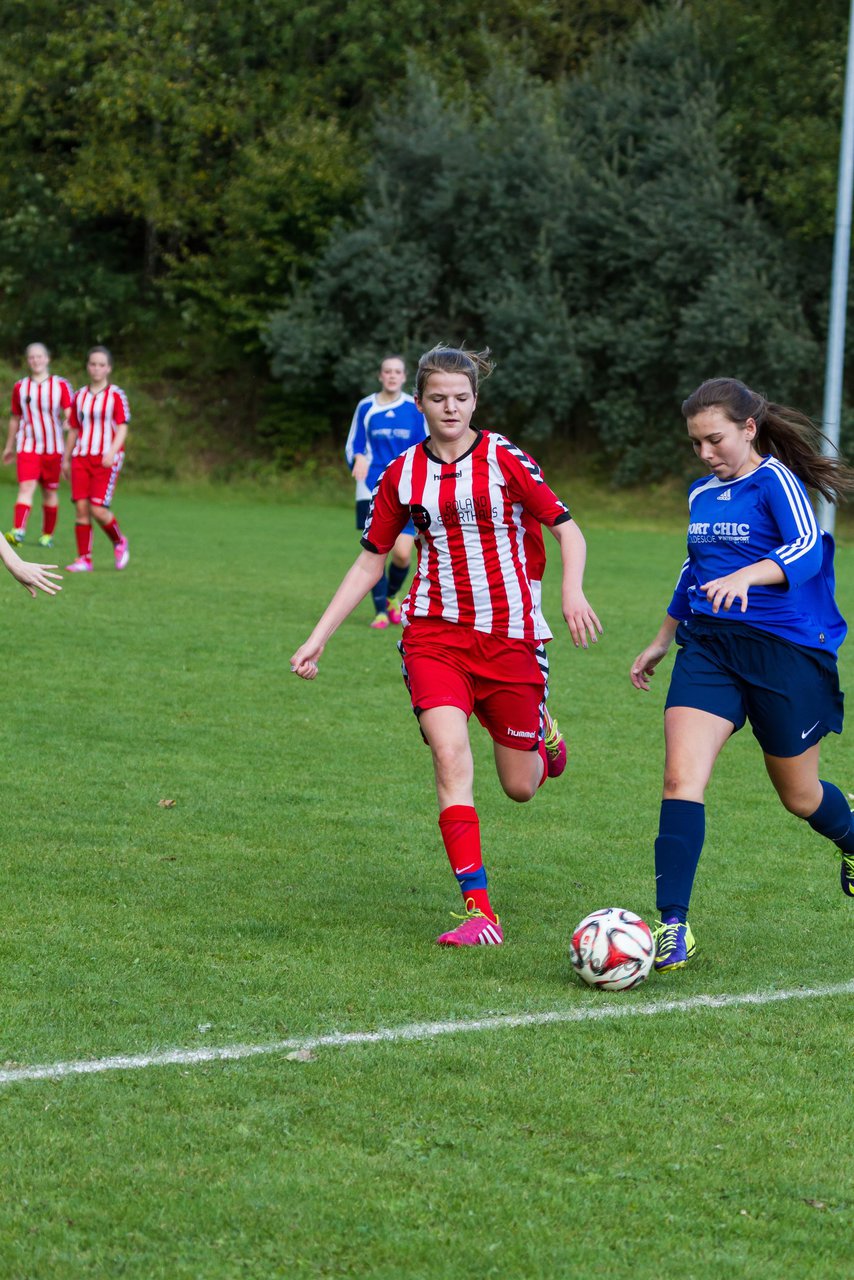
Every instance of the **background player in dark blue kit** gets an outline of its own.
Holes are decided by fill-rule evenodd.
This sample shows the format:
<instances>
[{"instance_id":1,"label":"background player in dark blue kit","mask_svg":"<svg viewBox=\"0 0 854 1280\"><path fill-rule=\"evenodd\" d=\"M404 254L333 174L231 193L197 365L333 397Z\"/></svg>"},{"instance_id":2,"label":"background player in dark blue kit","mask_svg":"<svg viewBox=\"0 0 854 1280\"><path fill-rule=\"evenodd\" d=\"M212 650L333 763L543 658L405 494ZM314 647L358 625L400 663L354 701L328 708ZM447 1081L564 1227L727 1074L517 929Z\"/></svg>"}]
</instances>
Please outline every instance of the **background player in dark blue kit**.
<instances>
[{"instance_id":1,"label":"background player in dark blue kit","mask_svg":"<svg viewBox=\"0 0 854 1280\"><path fill-rule=\"evenodd\" d=\"M835 657L848 629L834 602L833 539L817 526L805 484L832 500L854 489L854 473L838 459L822 456L818 429L798 411L769 402L735 378L705 381L681 406L695 452L713 474L692 484L689 495L688 555L659 633L631 665L631 680L637 689L648 690L650 677L675 638L679 646L665 708L665 776L655 859L659 924L656 934L656 969L681 968L696 950L687 920L689 900L705 834L704 793L715 762L727 739L748 720L764 753L766 769L784 806L840 848L842 891L854 897L854 817L842 792L818 775L820 740L829 732L841 732L844 717Z\"/></svg>"},{"instance_id":2,"label":"background player in dark blue kit","mask_svg":"<svg viewBox=\"0 0 854 1280\"><path fill-rule=\"evenodd\" d=\"M391 355L382 360L378 374L382 390L363 398L356 407L346 444L345 455L356 483L356 527L363 531L368 515L371 496L382 473L392 460L411 446L424 440L426 433L424 419L411 396L402 390L407 375L402 357ZM400 593L409 572L415 529L411 520L396 540L387 570L372 592L376 616L370 626L381 631L401 622Z\"/></svg>"}]
</instances>

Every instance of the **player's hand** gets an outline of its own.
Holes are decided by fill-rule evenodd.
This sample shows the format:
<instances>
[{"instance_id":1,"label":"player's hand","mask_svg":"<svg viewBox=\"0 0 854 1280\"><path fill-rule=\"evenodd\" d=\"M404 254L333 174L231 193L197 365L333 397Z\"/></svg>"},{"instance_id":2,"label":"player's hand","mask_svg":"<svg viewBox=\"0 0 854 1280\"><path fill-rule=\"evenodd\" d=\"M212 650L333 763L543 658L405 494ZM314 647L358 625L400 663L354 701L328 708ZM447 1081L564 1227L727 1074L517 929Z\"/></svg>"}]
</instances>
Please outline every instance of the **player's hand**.
<instances>
[{"instance_id":1,"label":"player's hand","mask_svg":"<svg viewBox=\"0 0 854 1280\"><path fill-rule=\"evenodd\" d=\"M17 564L13 562L9 564L9 571L24 587L34 599L39 590L49 595L54 595L63 589L58 585L62 580L62 575L52 571L58 569L58 565L39 565L24 561L17 557Z\"/></svg>"},{"instance_id":2,"label":"player's hand","mask_svg":"<svg viewBox=\"0 0 854 1280\"><path fill-rule=\"evenodd\" d=\"M16 453L15 449L11 447L7 447L3 449L2 462L5 465L11 464L14 459L15 459Z\"/></svg>"},{"instance_id":3,"label":"player's hand","mask_svg":"<svg viewBox=\"0 0 854 1280\"><path fill-rule=\"evenodd\" d=\"M631 667L630 676L633 685L639 690L648 691L650 686L650 680L654 674L656 666L664 658L671 645L657 640L651 643L634 661Z\"/></svg>"},{"instance_id":4,"label":"player's hand","mask_svg":"<svg viewBox=\"0 0 854 1280\"><path fill-rule=\"evenodd\" d=\"M112 468L115 460L115 454L111 449L103 453L101 461L103 466L108 469Z\"/></svg>"},{"instance_id":5,"label":"player's hand","mask_svg":"<svg viewBox=\"0 0 854 1280\"><path fill-rule=\"evenodd\" d=\"M588 636L591 643L597 643L598 637L603 631L600 621L582 593L567 595L563 602L563 613L574 643L576 647L588 648Z\"/></svg>"},{"instance_id":6,"label":"player's hand","mask_svg":"<svg viewBox=\"0 0 854 1280\"><path fill-rule=\"evenodd\" d=\"M358 453L355 457L352 472L353 478L358 482L364 481L368 473L368 460L366 456Z\"/></svg>"},{"instance_id":7,"label":"player's hand","mask_svg":"<svg viewBox=\"0 0 854 1280\"><path fill-rule=\"evenodd\" d=\"M727 612L737 600L741 600L741 613L746 612L748 604L748 590L753 583L749 567L725 576L711 580L700 587L712 605L712 613L717 614L722 606Z\"/></svg>"},{"instance_id":8,"label":"player's hand","mask_svg":"<svg viewBox=\"0 0 854 1280\"><path fill-rule=\"evenodd\" d=\"M315 645L307 642L297 650L290 660L290 666L291 672L306 680L315 679L318 673L318 663L324 647Z\"/></svg>"},{"instance_id":9,"label":"player's hand","mask_svg":"<svg viewBox=\"0 0 854 1280\"><path fill-rule=\"evenodd\" d=\"M71 467L70 460L64 457L61 464L61 476L65 479L70 479Z\"/></svg>"}]
</instances>

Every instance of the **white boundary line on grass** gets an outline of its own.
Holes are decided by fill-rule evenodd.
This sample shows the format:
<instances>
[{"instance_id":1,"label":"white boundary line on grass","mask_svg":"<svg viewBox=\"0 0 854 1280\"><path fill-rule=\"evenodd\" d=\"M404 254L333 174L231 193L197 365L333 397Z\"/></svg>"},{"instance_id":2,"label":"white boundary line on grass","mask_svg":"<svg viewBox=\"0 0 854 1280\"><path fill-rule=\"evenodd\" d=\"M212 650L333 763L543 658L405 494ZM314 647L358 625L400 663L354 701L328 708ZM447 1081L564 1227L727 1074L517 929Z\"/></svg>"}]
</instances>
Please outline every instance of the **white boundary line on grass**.
<instances>
[{"instance_id":1,"label":"white boundary line on grass","mask_svg":"<svg viewBox=\"0 0 854 1280\"><path fill-rule=\"evenodd\" d=\"M39 1080L57 1080L65 1077L172 1065L189 1066L290 1052L309 1051L324 1047L341 1048L355 1045L426 1040L445 1035L572 1023L746 1006L759 1006L795 1000L813 999L854 994L853 979L843 983L817 987L726 995L705 995L635 1004L627 994L626 1002L609 1001L606 1005L526 1014L508 1014L470 1020L418 1023L372 1031L343 1032L291 1038L263 1044L241 1044L190 1049L175 1049L149 1054L127 1055L0 1069L0 1085Z\"/></svg>"}]
</instances>

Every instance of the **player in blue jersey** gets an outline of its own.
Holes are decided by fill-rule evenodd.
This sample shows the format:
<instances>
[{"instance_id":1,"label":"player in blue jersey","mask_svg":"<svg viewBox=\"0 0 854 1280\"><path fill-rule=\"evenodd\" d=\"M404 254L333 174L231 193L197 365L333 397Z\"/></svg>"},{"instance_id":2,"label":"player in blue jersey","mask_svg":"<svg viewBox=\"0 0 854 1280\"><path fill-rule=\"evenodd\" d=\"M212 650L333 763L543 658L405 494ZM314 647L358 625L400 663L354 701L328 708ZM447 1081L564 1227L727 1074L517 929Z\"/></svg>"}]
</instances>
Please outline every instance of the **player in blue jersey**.
<instances>
[{"instance_id":1,"label":"player in blue jersey","mask_svg":"<svg viewBox=\"0 0 854 1280\"><path fill-rule=\"evenodd\" d=\"M842 891L854 897L854 816L842 791L819 777L820 741L828 732L842 732L843 702L837 675L837 651L848 630L834 600L833 539L817 526L806 485L833 501L854 489L854 474L840 459L821 455L818 429L797 410L774 404L735 379L721 378L705 381L682 405L693 449L712 474L692 484L689 493L688 553L659 633L631 664L631 682L643 691L674 639L679 645L665 706L665 774L655 859L658 910L655 966L659 971L680 968L693 956L696 944L688 922L689 900L705 834L704 793L716 760L727 739L748 721L764 753L766 769L783 805L840 848Z\"/></svg>"},{"instance_id":2,"label":"player in blue jersey","mask_svg":"<svg viewBox=\"0 0 854 1280\"><path fill-rule=\"evenodd\" d=\"M416 406L413 397L402 390L406 377L405 363L399 355L389 355L382 360L379 371L381 390L362 399L356 407L346 444L345 455L356 483L356 528L364 530L373 491L388 463L412 445L423 441L427 433L423 416ZM415 529L410 520L395 542L386 571L372 591L375 613L371 628L384 631L391 624L399 625L402 619L400 593L409 572Z\"/></svg>"}]
</instances>

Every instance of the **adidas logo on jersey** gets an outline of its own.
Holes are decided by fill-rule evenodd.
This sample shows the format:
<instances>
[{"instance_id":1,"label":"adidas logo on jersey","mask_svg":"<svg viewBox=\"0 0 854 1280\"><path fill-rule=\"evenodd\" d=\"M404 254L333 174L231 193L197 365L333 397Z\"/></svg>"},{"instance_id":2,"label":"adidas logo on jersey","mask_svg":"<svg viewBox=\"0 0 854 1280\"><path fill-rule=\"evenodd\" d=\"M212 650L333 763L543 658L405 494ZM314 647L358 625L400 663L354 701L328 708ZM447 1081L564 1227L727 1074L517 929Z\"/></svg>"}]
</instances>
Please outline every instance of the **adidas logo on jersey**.
<instances>
[{"instance_id":1,"label":"adidas logo on jersey","mask_svg":"<svg viewBox=\"0 0 854 1280\"><path fill-rule=\"evenodd\" d=\"M387 418L394 418L395 416L394 410L389 409L384 416Z\"/></svg>"},{"instance_id":2,"label":"adidas logo on jersey","mask_svg":"<svg viewBox=\"0 0 854 1280\"><path fill-rule=\"evenodd\" d=\"M731 491L728 487L723 493L719 494L717 500L720 501L727 500L731 500Z\"/></svg>"}]
</instances>

